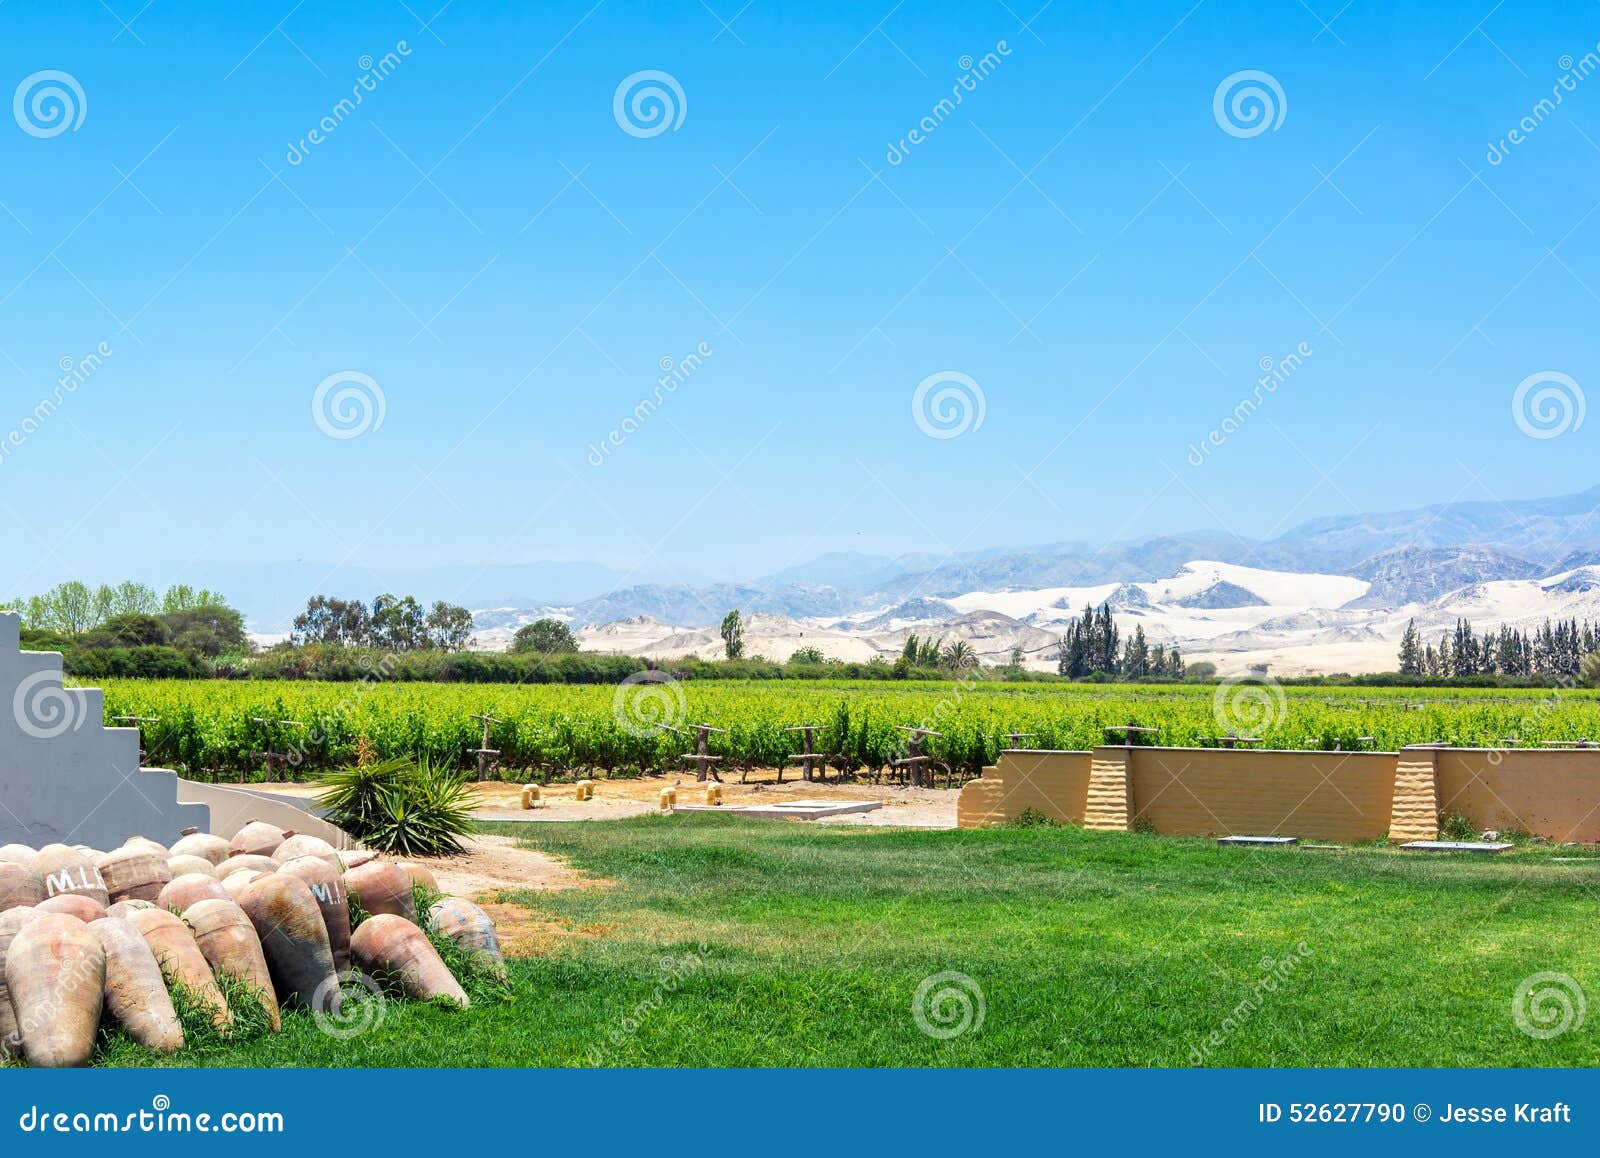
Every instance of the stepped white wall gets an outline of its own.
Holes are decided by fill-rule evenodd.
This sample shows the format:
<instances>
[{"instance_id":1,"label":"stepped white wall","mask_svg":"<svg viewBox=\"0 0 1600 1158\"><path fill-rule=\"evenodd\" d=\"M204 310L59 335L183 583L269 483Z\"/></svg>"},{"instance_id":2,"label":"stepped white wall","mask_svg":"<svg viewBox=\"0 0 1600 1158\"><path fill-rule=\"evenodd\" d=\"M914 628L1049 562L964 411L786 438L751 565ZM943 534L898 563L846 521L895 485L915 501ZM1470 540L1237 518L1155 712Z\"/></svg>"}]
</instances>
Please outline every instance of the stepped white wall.
<instances>
[{"instance_id":1,"label":"stepped white wall","mask_svg":"<svg viewBox=\"0 0 1600 1158\"><path fill-rule=\"evenodd\" d=\"M61 654L20 651L20 619L13 613L0 613L0 844L16 842L38 847L51 843L81 844L100 849L113 849L135 834L164 843L174 842L186 826L208 830L210 814L206 805L178 803L176 774L139 767L139 732L132 728L104 728L102 694L98 689L63 688Z\"/></svg>"}]
</instances>

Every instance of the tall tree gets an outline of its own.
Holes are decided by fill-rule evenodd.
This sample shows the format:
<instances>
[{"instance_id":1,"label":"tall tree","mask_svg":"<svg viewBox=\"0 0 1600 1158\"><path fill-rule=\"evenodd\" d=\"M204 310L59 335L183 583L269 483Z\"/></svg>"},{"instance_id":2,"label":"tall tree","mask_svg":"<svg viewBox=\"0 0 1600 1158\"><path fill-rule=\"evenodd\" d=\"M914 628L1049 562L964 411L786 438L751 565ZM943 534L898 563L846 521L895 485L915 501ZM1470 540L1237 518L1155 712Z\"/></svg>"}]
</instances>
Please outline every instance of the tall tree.
<instances>
[{"instance_id":1,"label":"tall tree","mask_svg":"<svg viewBox=\"0 0 1600 1158\"><path fill-rule=\"evenodd\" d=\"M744 653L744 632L742 618L739 610L735 609L725 615L720 628L720 635L723 640L726 658L730 660L741 659Z\"/></svg>"},{"instance_id":2,"label":"tall tree","mask_svg":"<svg viewBox=\"0 0 1600 1158\"><path fill-rule=\"evenodd\" d=\"M1420 676L1422 672L1422 655L1419 635L1413 618L1408 624L1401 641L1399 653L1399 670L1401 674L1409 676Z\"/></svg>"}]
</instances>

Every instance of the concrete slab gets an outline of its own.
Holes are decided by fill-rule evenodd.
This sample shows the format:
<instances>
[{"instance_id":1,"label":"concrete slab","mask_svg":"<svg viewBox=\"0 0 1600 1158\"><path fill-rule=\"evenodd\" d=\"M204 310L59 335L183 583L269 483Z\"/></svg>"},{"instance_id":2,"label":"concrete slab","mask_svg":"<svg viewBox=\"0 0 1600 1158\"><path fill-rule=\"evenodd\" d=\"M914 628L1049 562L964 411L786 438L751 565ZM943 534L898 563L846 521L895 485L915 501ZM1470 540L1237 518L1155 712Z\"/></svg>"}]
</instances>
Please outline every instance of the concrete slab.
<instances>
[{"instance_id":1,"label":"concrete slab","mask_svg":"<svg viewBox=\"0 0 1600 1158\"><path fill-rule=\"evenodd\" d=\"M1499 854L1514 848L1511 843L1436 841L1414 841L1399 846L1405 851L1440 852L1462 852L1482 854Z\"/></svg>"},{"instance_id":2,"label":"concrete slab","mask_svg":"<svg viewBox=\"0 0 1600 1158\"><path fill-rule=\"evenodd\" d=\"M757 818L789 818L810 820L876 811L883 807L882 802L862 801L841 802L821 800L803 800L759 805L735 806L679 805L673 810L681 812L703 811L724 813Z\"/></svg>"},{"instance_id":3,"label":"concrete slab","mask_svg":"<svg viewBox=\"0 0 1600 1158\"><path fill-rule=\"evenodd\" d=\"M1236 835L1217 839L1220 847L1285 847L1299 844L1298 838L1283 836L1264 836Z\"/></svg>"}]
</instances>

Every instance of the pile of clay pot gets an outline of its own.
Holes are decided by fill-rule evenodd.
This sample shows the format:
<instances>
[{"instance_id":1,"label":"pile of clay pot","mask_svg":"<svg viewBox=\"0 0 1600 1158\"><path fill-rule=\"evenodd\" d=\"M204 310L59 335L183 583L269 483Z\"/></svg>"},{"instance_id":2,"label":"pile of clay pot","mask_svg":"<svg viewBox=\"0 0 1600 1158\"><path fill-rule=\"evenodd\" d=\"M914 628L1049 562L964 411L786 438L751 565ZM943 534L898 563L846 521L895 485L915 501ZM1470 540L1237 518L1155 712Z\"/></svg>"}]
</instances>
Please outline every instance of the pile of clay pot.
<instances>
[{"instance_id":1,"label":"pile of clay pot","mask_svg":"<svg viewBox=\"0 0 1600 1158\"><path fill-rule=\"evenodd\" d=\"M168 987L180 987L202 1004L219 1032L229 1032L234 1019L217 979L225 976L253 990L276 1033L286 1006L338 1018L352 967L419 1000L438 999L466 1009L470 1000L418 922L413 884L438 885L424 867L393 862L366 852L340 853L324 840L253 821L230 840L191 831L169 848L138 836L110 853L55 843L38 850L16 844L0 847L0 1057L22 1056L34 1068L88 1065L103 1018L138 1044L163 1053L184 1048L184 1034ZM465 900L445 896L420 919L457 944L484 969L503 977L504 964L493 923L481 909ZM367 915L352 933L347 892Z\"/></svg>"}]
</instances>

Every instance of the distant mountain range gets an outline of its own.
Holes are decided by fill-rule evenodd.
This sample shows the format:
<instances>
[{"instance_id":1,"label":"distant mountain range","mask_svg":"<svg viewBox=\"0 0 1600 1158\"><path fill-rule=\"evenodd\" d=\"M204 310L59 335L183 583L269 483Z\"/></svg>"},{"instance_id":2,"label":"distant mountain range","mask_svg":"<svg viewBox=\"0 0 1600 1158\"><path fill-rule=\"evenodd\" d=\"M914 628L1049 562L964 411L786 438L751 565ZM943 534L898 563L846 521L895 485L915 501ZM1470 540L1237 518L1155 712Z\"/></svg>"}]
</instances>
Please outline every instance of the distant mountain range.
<instances>
[{"instance_id":1,"label":"distant mountain range","mask_svg":"<svg viewBox=\"0 0 1600 1158\"><path fill-rule=\"evenodd\" d=\"M968 640L989 662L1003 662L1018 647L1034 666L1048 666L1060 629L1088 603L1109 603L1126 630L1143 623L1149 636L1229 667L1271 661L1284 671L1371 670L1393 667L1393 643L1411 617L1427 631L1468 615L1480 627L1568 614L1600 616L1600 490L1599 486L1578 494L1548 499L1443 504L1418 510L1313 519L1264 542L1207 530L1104 545L1070 541L1014 550L993 548L947 557L925 553L890 556L835 552L745 583L660 582L614 587L618 572L594 564L566 563L367 574L349 590L411 590L430 599L459 588L475 615L478 647L505 646L518 626L549 615L572 624L586 648L655 656L714 655L721 649L715 629L728 609L741 609L751 652L781 659L802 645L860 661L899 652L908 634ZM289 573L321 590L344 590L313 566L299 565ZM302 598L285 598L283 572L276 576L279 631ZM496 597L495 593L532 589L542 597Z\"/></svg>"},{"instance_id":2,"label":"distant mountain range","mask_svg":"<svg viewBox=\"0 0 1600 1158\"><path fill-rule=\"evenodd\" d=\"M729 609L806 618L878 611L916 598L950 598L971 592L1151 582L1172 575L1188 561L1203 559L1277 571L1354 576L1371 582L1363 607L1397 606L1431 598L1468 583L1542 576L1600 560L1600 487L1554 499L1456 503L1394 513L1312 519L1273 539L1256 543L1217 532L1197 532L1101 546L1070 542L1011 551L991 549L945 558L921 553L896 557L837 552L745 584L632 586L568 604L564 615L580 626L645 615L665 622L711 626ZM1228 600L1236 593L1219 592L1197 598Z\"/></svg>"}]
</instances>

